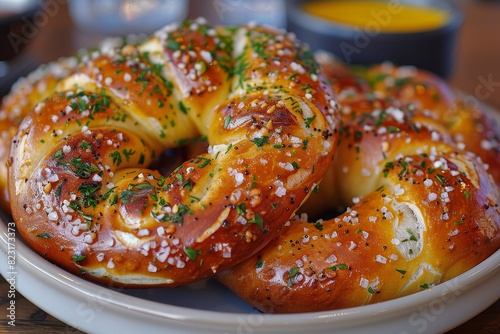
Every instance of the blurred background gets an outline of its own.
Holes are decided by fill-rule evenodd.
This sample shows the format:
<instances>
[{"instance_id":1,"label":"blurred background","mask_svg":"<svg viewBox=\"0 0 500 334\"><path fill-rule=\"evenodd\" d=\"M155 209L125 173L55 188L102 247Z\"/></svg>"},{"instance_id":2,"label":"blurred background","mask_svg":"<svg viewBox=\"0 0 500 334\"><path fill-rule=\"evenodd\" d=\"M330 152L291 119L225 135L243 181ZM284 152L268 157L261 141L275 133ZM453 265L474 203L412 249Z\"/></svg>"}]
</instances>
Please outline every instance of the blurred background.
<instances>
[{"instance_id":1,"label":"blurred background","mask_svg":"<svg viewBox=\"0 0 500 334\"><path fill-rule=\"evenodd\" d=\"M25 74L40 63L45 63L63 56L73 55L78 49L95 47L104 37L112 35L124 35L132 33L149 33L166 24L188 18L204 17L211 23L234 25L254 21L287 29L287 5L298 1L286 0L146 0L142 1L126 0L0 0L0 96L6 93L15 78ZM457 5L463 14L463 20L457 33L457 42L453 46L453 53L449 60L453 70L446 76L450 83L459 89L478 96L500 110L500 68L498 60L500 56L500 40L497 35L500 30L500 1L490 0L451 0L447 2ZM420 4L432 1L428 0L406 0L411 3ZM433 1L440 4L445 1Z\"/></svg>"}]
</instances>

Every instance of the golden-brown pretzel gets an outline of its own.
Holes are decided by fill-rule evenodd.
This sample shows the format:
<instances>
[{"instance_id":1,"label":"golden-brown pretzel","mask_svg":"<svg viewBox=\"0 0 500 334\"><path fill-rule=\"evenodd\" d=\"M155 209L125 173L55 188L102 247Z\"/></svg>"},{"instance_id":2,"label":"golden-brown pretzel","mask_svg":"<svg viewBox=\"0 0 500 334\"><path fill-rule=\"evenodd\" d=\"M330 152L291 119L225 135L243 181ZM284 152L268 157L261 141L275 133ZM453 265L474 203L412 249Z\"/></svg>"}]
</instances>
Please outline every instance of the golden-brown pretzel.
<instances>
[{"instance_id":1,"label":"golden-brown pretzel","mask_svg":"<svg viewBox=\"0 0 500 334\"><path fill-rule=\"evenodd\" d=\"M389 63L365 68L360 67L349 68L323 54L318 55L326 75L332 79L335 93L341 109L342 126L341 145L336 153L337 157L323 180L318 196L307 202L302 211L314 216L338 206L343 207L353 204L351 199L363 196L375 188L377 181L373 175L378 175L384 168L386 161L412 148L404 142L419 142L423 145L438 141L453 145L453 149L467 150L478 156L485 165L486 170L492 175L497 185L500 185L500 128L499 123L478 106L469 106L440 79L430 73L410 67L397 67ZM405 137L405 141L392 142L386 139L387 136Z\"/></svg>"},{"instance_id":2,"label":"golden-brown pretzel","mask_svg":"<svg viewBox=\"0 0 500 334\"><path fill-rule=\"evenodd\" d=\"M35 106L40 101L52 94L59 79L69 74L69 72L77 63L76 58L66 58L59 61L43 65L31 73L25 78L19 79L11 89L11 93L5 96L0 107L0 207L10 213L10 204L7 185L7 165L12 138L17 133L18 127L22 120Z\"/></svg>"},{"instance_id":3,"label":"golden-brown pretzel","mask_svg":"<svg viewBox=\"0 0 500 334\"><path fill-rule=\"evenodd\" d=\"M53 93L35 105L33 110L23 120L13 141L9 163L9 188L12 212L17 228L28 244L45 257L72 272L85 273L88 278L100 281L110 280L126 285L154 285L177 286L210 276L241 261L264 246L274 237L321 179L331 161L336 144L336 112L329 86L324 83L312 54L290 35L269 28L244 26L232 29L208 26L199 20L163 29L140 44L93 53L57 82ZM146 167L165 149L178 146L201 135L206 136L210 145L209 152L183 163L168 177Z\"/></svg>"},{"instance_id":4,"label":"golden-brown pretzel","mask_svg":"<svg viewBox=\"0 0 500 334\"><path fill-rule=\"evenodd\" d=\"M263 312L282 313L318 311L357 306L392 299L414 293L453 278L478 264L500 248L500 196L497 183L488 172L498 172L500 164L484 164L479 156L491 156L490 162L498 161L498 148L488 151L466 144L475 153L463 151L464 145L456 142L458 131L456 125L443 122L443 116L454 104L451 91L437 78L412 68L397 68L386 64L392 74L382 76L394 80L398 78L397 72L411 72L398 87L378 87L369 77L379 75L382 67L374 67L359 76L341 64L321 61L332 80L341 108L342 120L340 144L332 165L320 186L319 196L311 196L303 211L317 213L336 205L349 205L347 211L333 219L307 222L305 218L292 220L279 236L261 251L242 263L218 275L219 280L249 303ZM498 140L499 130L491 126L492 133L480 134L481 123L476 130L466 125L464 132L469 136L483 137L479 140ZM402 98L402 91L415 91L424 81L427 93ZM439 100L431 96L439 92ZM476 119L487 119L484 114Z\"/></svg>"}]
</instances>

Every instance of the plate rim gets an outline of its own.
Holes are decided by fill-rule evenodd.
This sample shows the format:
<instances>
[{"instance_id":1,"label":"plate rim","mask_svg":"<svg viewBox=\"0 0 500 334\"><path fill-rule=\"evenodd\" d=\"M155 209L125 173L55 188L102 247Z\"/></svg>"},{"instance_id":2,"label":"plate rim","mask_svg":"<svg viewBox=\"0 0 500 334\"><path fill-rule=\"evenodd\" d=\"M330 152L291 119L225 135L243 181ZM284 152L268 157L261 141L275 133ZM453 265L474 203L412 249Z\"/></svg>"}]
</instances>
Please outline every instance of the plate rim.
<instances>
[{"instance_id":1,"label":"plate rim","mask_svg":"<svg viewBox=\"0 0 500 334\"><path fill-rule=\"evenodd\" d=\"M16 268L29 273L38 273L37 278L42 278L41 282L61 289L72 294L79 294L96 300L103 305L124 310L128 313L133 312L138 312L148 317L155 317L160 322L173 324L188 321L190 326L206 326L222 329L230 329L239 325L238 319L226 315L242 316L251 314L238 312L234 313L194 309L181 306L176 306L143 299L116 291L83 279L72 274L44 259L22 242L17 242L16 247ZM343 328L351 324L354 320L369 324L375 321L388 320L417 309L420 305L426 305L435 300L454 293L454 288L470 290L487 279L496 278L500 279L500 248L488 258L466 272L448 281L442 283L434 287L417 293L392 300L369 305L337 310L294 314L253 314L261 318L263 329L270 330L274 329L287 330L295 327L326 326L330 328ZM8 242L6 224L0 217L0 251L6 255ZM78 329L80 324L69 321L63 317L62 321ZM107 297L96 293L100 289L108 291ZM5 266L0 266L1 274L5 277ZM494 293L496 299L500 298L500 289ZM23 288L17 290L30 300L29 296L24 295ZM47 312L57 318L61 318L47 310ZM36 260L41 263L35 265ZM138 302L133 304L129 301Z\"/></svg>"}]
</instances>

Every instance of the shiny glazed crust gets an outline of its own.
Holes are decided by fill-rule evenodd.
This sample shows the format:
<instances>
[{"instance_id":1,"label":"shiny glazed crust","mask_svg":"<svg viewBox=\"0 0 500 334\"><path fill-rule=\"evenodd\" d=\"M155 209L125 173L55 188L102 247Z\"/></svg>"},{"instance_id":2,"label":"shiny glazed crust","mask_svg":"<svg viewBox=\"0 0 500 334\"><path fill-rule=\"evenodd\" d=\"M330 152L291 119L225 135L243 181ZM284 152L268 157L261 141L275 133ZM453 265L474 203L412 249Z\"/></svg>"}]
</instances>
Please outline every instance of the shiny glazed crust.
<instances>
[{"instance_id":1,"label":"shiny glazed crust","mask_svg":"<svg viewBox=\"0 0 500 334\"><path fill-rule=\"evenodd\" d=\"M53 77L54 83L39 95L30 96L31 111L23 118L10 150L8 187L12 212L18 230L29 245L49 260L75 273L83 273L89 279L103 282L110 281L129 286L177 286L205 278L234 265L255 253L276 236L321 179L330 164L337 141L336 129L338 116L329 85L325 84L312 54L290 35L269 28L246 26L231 29L209 26L199 20L165 28L137 45L129 44L90 53L72 67L67 75ZM166 150L200 138L205 137L210 145L208 151L184 163L167 176L147 167Z\"/></svg>"},{"instance_id":2,"label":"shiny glazed crust","mask_svg":"<svg viewBox=\"0 0 500 334\"><path fill-rule=\"evenodd\" d=\"M351 69L330 59L320 58L324 70L332 80L341 110L342 119L340 143L331 166L320 186L317 195L313 194L300 210L316 216L325 211L347 206L347 210L335 218L308 221L307 214L292 220L278 237L261 251L242 263L218 275L220 281L253 306L264 312L275 313L309 312L358 306L393 299L426 289L455 277L478 264L500 248L499 169L498 126L479 109L468 109L440 79L410 67L397 67L387 64L364 69Z\"/></svg>"}]
</instances>

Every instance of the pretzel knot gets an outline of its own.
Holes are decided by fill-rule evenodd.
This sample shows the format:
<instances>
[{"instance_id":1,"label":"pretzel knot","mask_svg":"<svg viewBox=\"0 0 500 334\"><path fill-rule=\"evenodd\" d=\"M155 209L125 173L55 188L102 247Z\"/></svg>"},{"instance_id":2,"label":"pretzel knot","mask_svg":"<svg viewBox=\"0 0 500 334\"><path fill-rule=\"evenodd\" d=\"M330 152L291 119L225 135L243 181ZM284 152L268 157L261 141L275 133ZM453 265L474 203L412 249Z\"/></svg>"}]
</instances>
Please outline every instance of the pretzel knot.
<instances>
[{"instance_id":1,"label":"pretzel knot","mask_svg":"<svg viewBox=\"0 0 500 334\"><path fill-rule=\"evenodd\" d=\"M13 217L22 236L35 250L57 264L73 272L84 272L89 279L115 282L125 285L150 285L176 286L208 277L249 257L273 239L319 182L330 164L336 145L337 111L328 85L324 83L311 53L290 35L269 28L246 26L231 29L209 26L199 20L163 29L139 44L103 49L80 59L66 75L59 78L47 98L40 101L23 120L11 148L9 189ZM167 177L147 167L164 151L201 137L209 142L208 152L185 162Z\"/></svg>"},{"instance_id":2,"label":"pretzel knot","mask_svg":"<svg viewBox=\"0 0 500 334\"><path fill-rule=\"evenodd\" d=\"M450 280L479 264L500 249L500 195L499 188L500 154L498 143L500 131L485 111L464 109L463 102L443 81L426 72L410 67L397 67L385 64L364 68L350 68L331 59L317 58L331 78L341 110L341 136L334 160L322 181L320 188L301 209L308 213L319 213L339 207L347 208L335 218L308 221L305 215L291 221L275 240L247 260L219 274L217 279L241 298L260 311L270 313L292 313L321 311L353 307L385 301L413 294Z\"/></svg>"}]
</instances>

